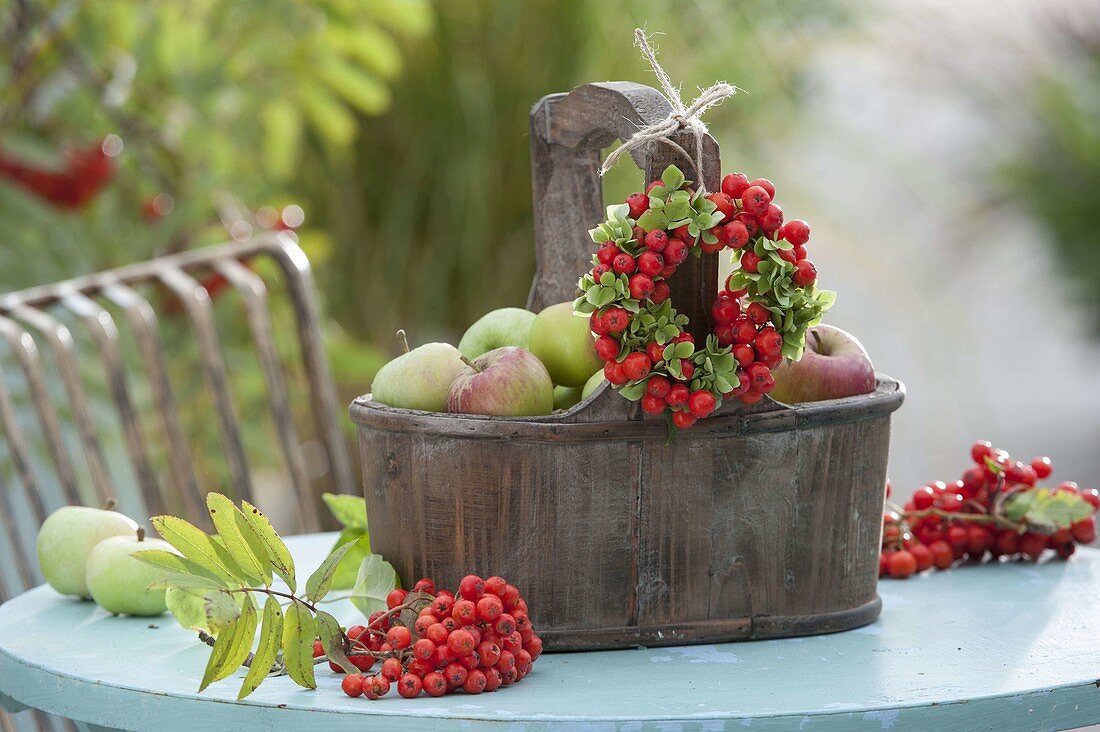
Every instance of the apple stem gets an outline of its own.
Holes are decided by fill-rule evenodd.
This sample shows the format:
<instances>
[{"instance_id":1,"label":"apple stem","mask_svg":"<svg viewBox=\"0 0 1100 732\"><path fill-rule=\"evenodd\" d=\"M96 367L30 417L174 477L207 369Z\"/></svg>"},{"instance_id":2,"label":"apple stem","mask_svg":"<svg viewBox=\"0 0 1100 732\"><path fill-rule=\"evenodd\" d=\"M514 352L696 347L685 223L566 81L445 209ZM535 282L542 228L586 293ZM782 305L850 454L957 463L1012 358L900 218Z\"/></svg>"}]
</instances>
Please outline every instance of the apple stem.
<instances>
[{"instance_id":1,"label":"apple stem","mask_svg":"<svg viewBox=\"0 0 1100 732\"><path fill-rule=\"evenodd\" d=\"M398 329L396 332L396 337L399 343L402 347L404 353L408 353L410 349L406 335L405 329Z\"/></svg>"},{"instance_id":2,"label":"apple stem","mask_svg":"<svg viewBox=\"0 0 1100 732\"><path fill-rule=\"evenodd\" d=\"M464 355L460 355L460 359L468 366L476 372L481 373L482 369L475 365L475 363L473 362Z\"/></svg>"},{"instance_id":3,"label":"apple stem","mask_svg":"<svg viewBox=\"0 0 1100 732\"><path fill-rule=\"evenodd\" d=\"M115 498L111 497L106 499L103 505L103 509L108 511L112 510L117 506L117 502Z\"/></svg>"},{"instance_id":4,"label":"apple stem","mask_svg":"<svg viewBox=\"0 0 1100 732\"><path fill-rule=\"evenodd\" d=\"M144 527L139 526L136 531L137 541L140 542L144 542L146 533Z\"/></svg>"},{"instance_id":5,"label":"apple stem","mask_svg":"<svg viewBox=\"0 0 1100 732\"><path fill-rule=\"evenodd\" d=\"M821 349L821 345L819 333L815 330L811 329L810 334L813 338L817 349Z\"/></svg>"}]
</instances>

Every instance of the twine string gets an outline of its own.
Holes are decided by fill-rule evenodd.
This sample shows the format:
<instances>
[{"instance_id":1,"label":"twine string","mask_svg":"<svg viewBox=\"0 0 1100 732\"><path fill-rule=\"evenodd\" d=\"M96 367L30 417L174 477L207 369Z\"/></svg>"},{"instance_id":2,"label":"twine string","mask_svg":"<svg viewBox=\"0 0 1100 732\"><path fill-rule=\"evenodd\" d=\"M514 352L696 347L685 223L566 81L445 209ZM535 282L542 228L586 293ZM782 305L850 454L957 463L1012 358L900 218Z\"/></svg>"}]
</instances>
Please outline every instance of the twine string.
<instances>
[{"instance_id":1,"label":"twine string","mask_svg":"<svg viewBox=\"0 0 1100 732\"><path fill-rule=\"evenodd\" d=\"M599 169L599 174L603 176L613 167L622 155L655 142L667 144L677 151L686 159L694 162L700 192L706 193L703 179L702 158L703 141L709 130L700 118L707 110L737 93L738 88L725 82L719 82L701 91L699 95L689 106L685 107L679 91L659 62L644 32L636 27L634 34L636 44L651 67L672 110L664 120L638 129L631 138L609 154ZM679 130L687 130L693 133L695 138L695 156L691 155L679 144L670 138Z\"/></svg>"}]
</instances>

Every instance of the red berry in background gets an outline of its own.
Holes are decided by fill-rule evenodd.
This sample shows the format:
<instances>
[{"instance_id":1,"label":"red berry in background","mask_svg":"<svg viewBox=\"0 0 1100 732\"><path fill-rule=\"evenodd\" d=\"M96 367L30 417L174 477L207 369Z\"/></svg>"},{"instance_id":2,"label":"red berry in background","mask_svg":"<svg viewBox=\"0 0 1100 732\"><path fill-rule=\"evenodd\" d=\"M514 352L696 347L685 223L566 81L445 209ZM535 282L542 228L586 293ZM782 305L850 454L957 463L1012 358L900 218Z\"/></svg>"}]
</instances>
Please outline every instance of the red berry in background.
<instances>
[{"instance_id":1,"label":"red berry in background","mask_svg":"<svg viewBox=\"0 0 1100 732\"><path fill-rule=\"evenodd\" d=\"M964 502L963 497L957 493L947 493L939 496L939 507L943 510L949 512L957 512L962 510Z\"/></svg>"},{"instance_id":2,"label":"red berry in background","mask_svg":"<svg viewBox=\"0 0 1100 732\"><path fill-rule=\"evenodd\" d=\"M411 642L411 634L408 628L401 626L395 626L388 630L386 636L387 643L394 649L402 649L408 647Z\"/></svg>"},{"instance_id":3,"label":"red berry in background","mask_svg":"<svg viewBox=\"0 0 1100 732\"><path fill-rule=\"evenodd\" d=\"M783 337L774 329L765 329L758 333L753 342L754 349L763 356L771 358L778 358L781 354L783 343Z\"/></svg>"},{"instance_id":4,"label":"red berry in background","mask_svg":"<svg viewBox=\"0 0 1100 732\"><path fill-rule=\"evenodd\" d=\"M645 300L653 293L654 287L654 282L650 276L643 274L635 274L629 278L629 289L631 297L638 300Z\"/></svg>"},{"instance_id":5,"label":"red berry in background","mask_svg":"<svg viewBox=\"0 0 1100 732\"><path fill-rule=\"evenodd\" d=\"M424 692L431 696L436 697L444 695L448 689L448 685L444 675L435 671L424 676L422 682Z\"/></svg>"},{"instance_id":6,"label":"red berry in background","mask_svg":"<svg viewBox=\"0 0 1100 732\"><path fill-rule=\"evenodd\" d=\"M683 239L677 238L671 238L663 251L663 255L665 259L666 265L677 266L685 261L689 253L690 249L688 245Z\"/></svg>"},{"instance_id":7,"label":"red berry in background","mask_svg":"<svg viewBox=\"0 0 1100 732\"><path fill-rule=\"evenodd\" d=\"M452 612L452 617L461 625L470 625L477 621L476 606L474 602L466 599L462 599L455 602Z\"/></svg>"},{"instance_id":8,"label":"red berry in background","mask_svg":"<svg viewBox=\"0 0 1100 732\"><path fill-rule=\"evenodd\" d=\"M711 312L713 320L717 323L726 324L732 324L737 317L741 314L741 309L738 301L732 298L720 295L713 304Z\"/></svg>"},{"instance_id":9,"label":"red berry in background","mask_svg":"<svg viewBox=\"0 0 1100 732\"><path fill-rule=\"evenodd\" d=\"M663 358L664 348L666 348L655 341L650 341L646 347L646 354L652 363L659 363Z\"/></svg>"},{"instance_id":10,"label":"red berry in background","mask_svg":"<svg viewBox=\"0 0 1100 732\"><path fill-rule=\"evenodd\" d=\"M960 493L967 498L973 498L985 484L985 475L983 470L977 467L973 467L966 470L963 474L961 481Z\"/></svg>"},{"instance_id":11,"label":"red berry in background","mask_svg":"<svg viewBox=\"0 0 1100 732\"><path fill-rule=\"evenodd\" d=\"M629 218L638 219L649 207L649 197L643 193L636 192L629 195L626 199L626 203L629 208Z\"/></svg>"},{"instance_id":12,"label":"red berry in background","mask_svg":"<svg viewBox=\"0 0 1100 732\"><path fill-rule=\"evenodd\" d=\"M792 264L797 264L798 260L793 248L788 250L780 249L775 252L780 258Z\"/></svg>"},{"instance_id":13,"label":"red berry in background","mask_svg":"<svg viewBox=\"0 0 1100 732\"><path fill-rule=\"evenodd\" d=\"M796 261L802 261L807 259L807 252L805 246L795 246L793 249Z\"/></svg>"},{"instance_id":14,"label":"red berry in background","mask_svg":"<svg viewBox=\"0 0 1100 732\"><path fill-rule=\"evenodd\" d=\"M699 247L704 254L714 254L722 250L726 245L720 236L715 242L709 243L701 240ZM715 231L711 229L711 233L715 233Z\"/></svg>"},{"instance_id":15,"label":"red berry in background","mask_svg":"<svg viewBox=\"0 0 1100 732\"><path fill-rule=\"evenodd\" d=\"M747 366L751 364L755 361L756 354L752 346L745 343L740 343L733 346L731 353L738 362L740 366Z\"/></svg>"},{"instance_id":16,"label":"red berry in background","mask_svg":"<svg viewBox=\"0 0 1100 732\"><path fill-rule=\"evenodd\" d=\"M745 310L746 315L755 325L762 325L768 322L772 316L770 312L763 304L756 302L752 302Z\"/></svg>"},{"instance_id":17,"label":"red berry in background","mask_svg":"<svg viewBox=\"0 0 1100 732\"><path fill-rule=\"evenodd\" d=\"M746 272L751 273L757 273L759 264L761 261L761 257L756 254L754 250L745 250L741 256L740 263L741 268Z\"/></svg>"},{"instance_id":18,"label":"red berry in background","mask_svg":"<svg viewBox=\"0 0 1100 732\"><path fill-rule=\"evenodd\" d=\"M640 401L642 409L646 414L659 414L665 411L665 401L661 398L647 393L643 395Z\"/></svg>"},{"instance_id":19,"label":"red berry in background","mask_svg":"<svg viewBox=\"0 0 1100 732\"><path fill-rule=\"evenodd\" d=\"M932 555L933 566L941 570L950 568L954 562L954 554L951 546L945 540L936 540L929 545L929 549Z\"/></svg>"},{"instance_id":20,"label":"red berry in background","mask_svg":"<svg viewBox=\"0 0 1100 732\"><path fill-rule=\"evenodd\" d=\"M782 232L783 238L795 246L799 246L804 245L808 242L810 234L810 227L804 220L798 219L792 219L784 224Z\"/></svg>"},{"instance_id":21,"label":"red berry in background","mask_svg":"<svg viewBox=\"0 0 1100 732\"><path fill-rule=\"evenodd\" d=\"M630 316L629 312L623 308L619 307L613 307L606 310L603 315L609 333L618 333L623 331L629 326Z\"/></svg>"},{"instance_id":22,"label":"red berry in background","mask_svg":"<svg viewBox=\"0 0 1100 732\"><path fill-rule=\"evenodd\" d=\"M373 698L379 698L388 694L390 687L390 681L381 675L375 675L364 680L364 689L369 687L373 694Z\"/></svg>"},{"instance_id":23,"label":"red berry in background","mask_svg":"<svg viewBox=\"0 0 1100 732\"><path fill-rule=\"evenodd\" d=\"M620 344L618 340L608 335L603 335L595 341L595 350L598 356L604 361L608 361L617 357L620 351Z\"/></svg>"},{"instance_id":24,"label":"red berry in background","mask_svg":"<svg viewBox=\"0 0 1100 732\"><path fill-rule=\"evenodd\" d=\"M1080 496L1095 509L1100 509L1100 492L1096 489L1087 489L1080 491Z\"/></svg>"},{"instance_id":25,"label":"red berry in background","mask_svg":"<svg viewBox=\"0 0 1100 732\"><path fill-rule=\"evenodd\" d=\"M1054 547L1060 559L1065 560L1074 554L1076 550L1076 545L1072 541L1060 544Z\"/></svg>"},{"instance_id":26,"label":"red berry in background","mask_svg":"<svg viewBox=\"0 0 1100 732\"><path fill-rule=\"evenodd\" d=\"M476 646L474 637L471 632L465 629L460 629L452 632L447 639L447 648L458 657L470 655L474 650Z\"/></svg>"},{"instance_id":27,"label":"red berry in background","mask_svg":"<svg viewBox=\"0 0 1100 732\"><path fill-rule=\"evenodd\" d=\"M365 654L357 654L348 658L359 671L364 672L369 671L373 666L375 662L375 658L373 656Z\"/></svg>"},{"instance_id":28,"label":"red berry in background","mask_svg":"<svg viewBox=\"0 0 1100 732\"><path fill-rule=\"evenodd\" d=\"M645 237L645 245L647 249L655 253L659 253L665 250L669 242L669 238L667 234L664 230L658 229L647 233Z\"/></svg>"},{"instance_id":29,"label":"red berry in background","mask_svg":"<svg viewBox=\"0 0 1100 732\"><path fill-rule=\"evenodd\" d=\"M704 418L710 415L714 410L716 406L716 399L709 391L701 390L697 390L689 396L688 406L692 415L698 419Z\"/></svg>"},{"instance_id":30,"label":"red berry in background","mask_svg":"<svg viewBox=\"0 0 1100 732\"><path fill-rule=\"evenodd\" d=\"M606 335L609 331L608 325L603 316L599 313L593 313L590 317L590 330L597 335Z\"/></svg>"},{"instance_id":31,"label":"red berry in background","mask_svg":"<svg viewBox=\"0 0 1100 732\"><path fill-rule=\"evenodd\" d=\"M991 444L987 441L978 441L971 447L971 456L975 463L983 466L985 458L993 456L993 449Z\"/></svg>"},{"instance_id":32,"label":"red berry in background","mask_svg":"<svg viewBox=\"0 0 1100 732\"><path fill-rule=\"evenodd\" d=\"M775 188L773 183L769 179L763 178L758 178L749 182L749 186L757 186L763 188L767 193L770 199L775 197Z\"/></svg>"},{"instance_id":33,"label":"red berry in background","mask_svg":"<svg viewBox=\"0 0 1100 732\"><path fill-rule=\"evenodd\" d=\"M646 392L655 397L662 399L668 394L671 388L671 383L667 377L659 375L655 375L648 378Z\"/></svg>"},{"instance_id":34,"label":"red berry in background","mask_svg":"<svg viewBox=\"0 0 1100 732\"><path fill-rule=\"evenodd\" d=\"M1049 457L1038 457L1031 461L1030 466L1034 471L1038 479L1045 479L1051 475L1053 469L1052 467L1052 463Z\"/></svg>"},{"instance_id":35,"label":"red berry in background","mask_svg":"<svg viewBox=\"0 0 1100 732\"><path fill-rule=\"evenodd\" d=\"M734 214L736 205L732 197L723 192L718 192L707 195L707 199L714 203L717 207L717 211L723 214L724 219L727 219Z\"/></svg>"},{"instance_id":36,"label":"red berry in background","mask_svg":"<svg viewBox=\"0 0 1100 732\"><path fill-rule=\"evenodd\" d=\"M477 668L469 672L462 686L463 690L469 694L478 694L486 690L487 681L485 673Z\"/></svg>"},{"instance_id":37,"label":"red berry in background","mask_svg":"<svg viewBox=\"0 0 1100 732\"><path fill-rule=\"evenodd\" d=\"M400 660L396 658L386 658L383 662L379 673L391 681L396 681L402 676L402 666Z\"/></svg>"},{"instance_id":38,"label":"red berry in background","mask_svg":"<svg viewBox=\"0 0 1100 732\"><path fill-rule=\"evenodd\" d=\"M794 284L800 287L806 287L814 283L817 277L817 271L815 265L808 259L797 262L795 271L792 276L792 280Z\"/></svg>"},{"instance_id":39,"label":"red berry in background","mask_svg":"<svg viewBox=\"0 0 1100 732\"><path fill-rule=\"evenodd\" d=\"M760 230L760 228L755 215L747 212L740 212L735 217L735 221L739 222L745 227L750 240L756 237Z\"/></svg>"},{"instance_id":40,"label":"red berry in background","mask_svg":"<svg viewBox=\"0 0 1100 732\"><path fill-rule=\"evenodd\" d=\"M632 229L632 236L633 240L639 243L644 245L645 237L647 233L646 230L639 226L635 225Z\"/></svg>"},{"instance_id":41,"label":"red berry in background","mask_svg":"<svg viewBox=\"0 0 1100 732\"><path fill-rule=\"evenodd\" d=\"M394 589L387 595L386 602L388 609L392 609L404 603L405 599L409 593L403 589ZM349 629L349 637L351 631ZM356 627L363 627L361 626L353 626Z\"/></svg>"},{"instance_id":42,"label":"red berry in background","mask_svg":"<svg viewBox=\"0 0 1100 732\"><path fill-rule=\"evenodd\" d=\"M362 695L364 684L364 677L359 674L349 674L342 679L341 684L342 691L350 697L357 697Z\"/></svg>"},{"instance_id":43,"label":"red berry in background","mask_svg":"<svg viewBox=\"0 0 1100 732\"><path fill-rule=\"evenodd\" d=\"M652 277L660 275L665 266L663 257L659 254L647 250L638 256L637 261L638 271L643 274Z\"/></svg>"},{"instance_id":44,"label":"red berry in background","mask_svg":"<svg viewBox=\"0 0 1100 732\"><path fill-rule=\"evenodd\" d=\"M932 507L934 502L935 496L931 488L927 486L923 486L915 491L912 498L914 506L917 510L925 510Z\"/></svg>"},{"instance_id":45,"label":"red berry in background","mask_svg":"<svg viewBox=\"0 0 1100 732\"><path fill-rule=\"evenodd\" d=\"M604 372L605 378L613 385L620 386L627 383L628 379L623 370L622 364L612 360L605 362Z\"/></svg>"},{"instance_id":46,"label":"red berry in background","mask_svg":"<svg viewBox=\"0 0 1100 732\"><path fill-rule=\"evenodd\" d=\"M748 243L749 237L749 232L744 223L738 219L728 223L723 226L723 235L726 240L727 246L734 249L741 249Z\"/></svg>"},{"instance_id":47,"label":"red berry in background","mask_svg":"<svg viewBox=\"0 0 1100 732\"><path fill-rule=\"evenodd\" d=\"M735 319L732 324L733 328L733 336L735 343L744 344L751 344L755 338L757 333L757 328L746 316L742 316Z\"/></svg>"},{"instance_id":48,"label":"red berry in background","mask_svg":"<svg viewBox=\"0 0 1100 732\"><path fill-rule=\"evenodd\" d=\"M761 229L768 233L776 232L783 225L783 211L776 203L770 203L762 214L758 218Z\"/></svg>"},{"instance_id":49,"label":"red berry in background","mask_svg":"<svg viewBox=\"0 0 1100 732\"><path fill-rule=\"evenodd\" d=\"M664 186L663 181L658 179L650 182L647 186L645 190L645 195L649 196L654 188L658 186Z\"/></svg>"},{"instance_id":50,"label":"red berry in background","mask_svg":"<svg viewBox=\"0 0 1100 732\"><path fill-rule=\"evenodd\" d=\"M902 549L894 552L888 556L887 567L889 576L896 579L906 579L917 571L917 561L910 551Z\"/></svg>"},{"instance_id":51,"label":"red berry in background","mask_svg":"<svg viewBox=\"0 0 1100 732\"><path fill-rule=\"evenodd\" d=\"M624 360L622 364L624 374L629 381L636 381L641 379L648 375L651 367L650 361L647 355L641 352L635 352L628 355Z\"/></svg>"},{"instance_id":52,"label":"red berry in background","mask_svg":"<svg viewBox=\"0 0 1100 732\"><path fill-rule=\"evenodd\" d=\"M756 185L752 185L742 193L741 201L744 211L755 216L759 216L764 213L771 202L771 196L763 187Z\"/></svg>"},{"instance_id":53,"label":"red berry in background","mask_svg":"<svg viewBox=\"0 0 1100 732\"><path fill-rule=\"evenodd\" d=\"M992 545L994 541L994 537L989 530L981 526L973 525L967 528L967 539L966 552L973 558L980 559Z\"/></svg>"},{"instance_id":54,"label":"red berry in background","mask_svg":"<svg viewBox=\"0 0 1100 732\"><path fill-rule=\"evenodd\" d=\"M1046 537L1040 534L1032 533L1026 533L1020 538L1019 545L1019 552L1032 560L1038 560L1046 547L1047 541Z\"/></svg>"},{"instance_id":55,"label":"red berry in background","mask_svg":"<svg viewBox=\"0 0 1100 732\"><path fill-rule=\"evenodd\" d=\"M957 524L953 524L948 528L946 538L947 542L954 551L964 551L968 540L968 534L966 528Z\"/></svg>"},{"instance_id":56,"label":"red berry in background","mask_svg":"<svg viewBox=\"0 0 1100 732\"><path fill-rule=\"evenodd\" d=\"M740 199L744 192L749 186L749 180L745 174L735 172L727 175L723 178L721 186L722 192L732 199Z\"/></svg>"},{"instance_id":57,"label":"red berry in background","mask_svg":"<svg viewBox=\"0 0 1100 732\"><path fill-rule=\"evenodd\" d=\"M655 304L659 304L667 300L670 295L670 289L668 284L663 281L659 281L654 284L653 292L650 296L650 300Z\"/></svg>"},{"instance_id":58,"label":"red berry in background","mask_svg":"<svg viewBox=\"0 0 1100 732\"><path fill-rule=\"evenodd\" d=\"M465 682L468 675L468 671L466 667L459 663L451 663L444 668L443 672L444 678L447 680L449 689L456 689L462 686Z\"/></svg>"},{"instance_id":59,"label":"red berry in background","mask_svg":"<svg viewBox=\"0 0 1100 732\"><path fill-rule=\"evenodd\" d=\"M916 572L922 572L930 568L933 564L933 555L931 550L925 545L915 542L912 546L908 547L908 551L912 554L916 562Z\"/></svg>"},{"instance_id":60,"label":"red berry in background","mask_svg":"<svg viewBox=\"0 0 1100 732\"><path fill-rule=\"evenodd\" d=\"M673 424L678 428L685 429L689 428L695 424L696 418L687 412L677 411L672 414Z\"/></svg>"},{"instance_id":61,"label":"red berry in background","mask_svg":"<svg viewBox=\"0 0 1100 732\"><path fill-rule=\"evenodd\" d=\"M318 658L325 655L325 653L322 642L319 640L315 640L313 648L313 657Z\"/></svg>"},{"instance_id":62,"label":"red berry in background","mask_svg":"<svg viewBox=\"0 0 1100 732\"><path fill-rule=\"evenodd\" d=\"M689 396L689 391L685 384L679 383L672 384L666 397L666 402L669 406L678 407L687 403Z\"/></svg>"},{"instance_id":63,"label":"red berry in background","mask_svg":"<svg viewBox=\"0 0 1100 732\"><path fill-rule=\"evenodd\" d=\"M718 342L719 346L726 347L734 344L734 333L732 324L723 324L719 323L713 328L713 332Z\"/></svg>"},{"instance_id":64,"label":"red berry in background","mask_svg":"<svg viewBox=\"0 0 1100 732\"><path fill-rule=\"evenodd\" d=\"M672 238L677 238L689 244L689 245L695 241L695 237L690 234L689 226L685 224L672 230Z\"/></svg>"},{"instance_id":65,"label":"red berry in background","mask_svg":"<svg viewBox=\"0 0 1100 732\"><path fill-rule=\"evenodd\" d=\"M591 272L592 280L595 282L600 282L603 274L611 271L611 268L607 265L601 263L596 265L595 264Z\"/></svg>"},{"instance_id":66,"label":"red berry in background","mask_svg":"<svg viewBox=\"0 0 1100 732\"><path fill-rule=\"evenodd\" d=\"M625 274L630 274L634 272L636 268L636 260L631 255L624 252L616 255L612 262L612 268L616 273Z\"/></svg>"},{"instance_id":67,"label":"red berry in background","mask_svg":"<svg viewBox=\"0 0 1100 732\"><path fill-rule=\"evenodd\" d=\"M764 394L761 392L750 390L739 397L740 401L744 404L749 405L755 404L762 400Z\"/></svg>"},{"instance_id":68,"label":"red berry in background","mask_svg":"<svg viewBox=\"0 0 1100 732\"><path fill-rule=\"evenodd\" d=\"M994 549L997 554L1012 556L1019 552L1019 544L1020 536L1016 531L1009 529L1001 529L996 533L994 541Z\"/></svg>"},{"instance_id":69,"label":"red berry in background","mask_svg":"<svg viewBox=\"0 0 1100 732\"><path fill-rule=\"evenodd\" d=\"M1097 537L1095 519L1092 515L1071 525L1071 532L1073 539L1082 544L1089 544L1094 543Z\"/></svg>"},{"instance_id":70,"label":"red berry in background","mask_svg":"<svg viewBox=\"0 0 1100 732\"><path fill-rule=\"evenodd\" d=\"M421 693L422 685L421 678L412 673L406 673L400 677L397 683L398 693L405 698L415 698Z\"/></svg>"},{"instance_id":71,"label":"red berry in background","mask_svg":"<svg viewBox=\"0 0 1100 732\"><path fill-rule=\"evenodd\" d=\"M596 251L596 255L599 262L610 267L615 257L622 253L621 250L615 242L609 240L599 245Z\"/></svg>"},{"instance_id":72,"label":"red berry in background","mask_svg":"<svg viewBox=\"0 0 1100 732\"><path fill-rule=\"evenodd\" d=\"M490 692L494 691L502 685L503 681L500 672L495 667L485 668L486 684L485 691Z\"/></svg>"},{"instance_id":73,"label":"red berry in background","mask_svg":"<svg viewBox=\"0 0 1100 732\"><path fill-rule=\"evenodd\" d=\"M685 380L689 380L694 376L695 366L691 361L685 358L680 358L680 366L683 377Z\"/></svg>"}]
</instances>

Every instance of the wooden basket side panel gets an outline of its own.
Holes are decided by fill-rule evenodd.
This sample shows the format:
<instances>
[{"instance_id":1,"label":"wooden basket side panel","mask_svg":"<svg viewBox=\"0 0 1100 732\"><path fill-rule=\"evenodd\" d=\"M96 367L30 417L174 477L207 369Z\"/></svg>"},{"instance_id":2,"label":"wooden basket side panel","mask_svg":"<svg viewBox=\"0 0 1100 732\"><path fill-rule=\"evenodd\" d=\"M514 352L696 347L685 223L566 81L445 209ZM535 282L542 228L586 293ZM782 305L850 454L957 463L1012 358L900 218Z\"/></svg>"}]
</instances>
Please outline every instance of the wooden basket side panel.
<instances>
[{"instance_id":1,"label":"wooden basket side panel","mask_svg":"<svg viewBox=\"0 0 1100 732\"><path fill-rule=\"evenodd\" d=\"M392 562L406 586L427 575L446 587L455 587L466 572L502 576L518 585L529 603L537 626L544 629L624 625L633 607L634 535L639 476L636 470L600 470L603 465L636 465L640 458L640 443L591 443L559 444L453 439L359 428L372 548ZM540 618L538 609L545 608L548 614Z\"/></svg>"}]
</instances>

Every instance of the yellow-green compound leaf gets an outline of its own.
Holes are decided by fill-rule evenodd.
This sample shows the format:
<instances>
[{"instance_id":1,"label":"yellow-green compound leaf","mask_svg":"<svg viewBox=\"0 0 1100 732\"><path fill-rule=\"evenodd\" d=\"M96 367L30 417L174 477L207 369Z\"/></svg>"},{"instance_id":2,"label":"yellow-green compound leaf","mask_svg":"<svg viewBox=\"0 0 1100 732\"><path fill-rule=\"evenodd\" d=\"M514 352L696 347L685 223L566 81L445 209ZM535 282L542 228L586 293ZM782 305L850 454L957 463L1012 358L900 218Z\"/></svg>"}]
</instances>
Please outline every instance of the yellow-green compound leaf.
<instances>
[{"instance_id":1,"label":"yellow-green compound leaf","mask_svg":"<svg viewBox=\"0 0 1100 732\"><path fill-rule=\"evenodd\" d=\"M323 493L322 497L326 505L335 518L346 528L356 528L366 530L367 526L367 516L365 504L365 499L361 496L343 494Z\"/></svg>"},{"instance_id":2,"label":"yellow-green compound leaf","mask_svg":"<svg viewBox=\"0 0 1100 732\"><path fill-rule=\"evenodd\" d=\"M249 542L246 541L237 522L236 516L239 512L232 502L225 496L217 493L208 493L207 498L208 511L220 538L226 550L243 572L250 583L270 585L271 579L271 569L266 560L266 550L260 555L255 554Z\"/></svg>"},{"instance_id":3,"label":"yellow-green compound leaf","mask_svg":"<svg viewBox=\"0 0 1100 732\"><path fill-rule=\"evenodd\" d=\"M250 594L245 594L237 617L218 635L199 688L200 693L212 683L230 676L243 664L252 646L257 626L257 614L255 604Z\"/></svg>"},{"instance_id":4,"label":"yellow-green compound leaf","mask_svg":"<svg viewBox=\"0 0 1100 732\"><path fill-rule=\"evenodd\" d=\"M151 522L161 537L175 548L184 556L227 582L232 583L238 579L230 565L225 563L224 550L207 534L183 519L167 515L152 517Z\"/></svg>"},{"instance_id":5,"label":"yellow-green compound leaf","mask_svg":"<svg viewBox=\"0 0 1100 732\"><path fill-rule=\"evenodd\" d=\"M333 548L339 547L350 542L354 542L354 546L344 557L338 565L332 581L332 588L339 590L351 589L355 584L359 569L365 557L371 553L369 536L364 530L356 528L345 528L338 537Z\"/></svg>"},{"instance_id":6,"label":"yellow-green compound leaf","mask_svg":"<svg viewBox=\"0 0 1100 732\"><path fill-rule=\"evenodd\" d=\"M241 607L230 593L222 591L209 591L204 594L203 609L208 627L213 635L219 636L221 632L237 620L241 612Z\"/></svg>"},{"instance_id":7,"label":"yellow-green compound leaf","mask_svg":"<svg viewBox=\"0 0 1100 732\"><path fill-rule=\"evenodd\" d=\"M174 553L161 550L143 550L132 553L132 557L144 563L170 572L170 579L166 581L169 586L180 586L214 588L226 586L224 582L213 573L193 561ZM184 583L184 577L189 579Z\"/></svg>"},{"instance_id":8,"label":"yellow-green compound leaf","mask_svg":"<svg viewBox=\"0 0 1100 732\"><path fill-rule=\"evenodd\" d=\"M251 665L236 699L242 700L255 691L262 682L269 674L282 644L283 620L283 611L277 599L273 596L269 596L265 604L260 630L260 638Z\"/></svg>"},{"instance_id":9,"label":"yellow-green compound leaf","mask_svg":"<svg viewBox=\"0 0 1100 732\"><path fill-rule=\"evenodd\" d=\"M204 591L193 588L169 587L166 592L166 601L167 609L181 626L190 630L197 631L212 632L206 617Z\"/></svg>"},{"instance_id":10,"label":"yellow-green compound leaf","mask_svg":"<svg viewBox=\"0 0 1100 732\"><path fill-rule=\"evenodd\" d=\"M292 593L297 590L294 561L290 552L265 515L257 508L242 500L243 514L246 520L254 529L265 547L269 559L275 572L286 582Z\"/></svg>"},{"instance_id":11,"label":"yellow-green compound leaf","mask_svg":"<svg viewBox=\"0 0 1100 732\"><path fill-rule=\"evenodd\" d=\"M397 575L392 566L379 555L371 554L364 559L362 564L350 599L354 606L366 617L375 611L386 610L386 597L397 585Z\"/></svg>"},{"instance_id":12,"label":"yellow-green compound leaf","mask_svg":"<svg viewBox=\"0 0 1100 732\"><path fill-rule=\"evenodd\" d=\"M340 628L338 621L331 615L320 610L316 615L318 633L328 659L340 666L348 674L359 673L357 668L346 655L344 649L344 635Z\"/></svg>"},{"instance_id":13,"label":"yellow-green compound leaf","mask_svg":"<svg viewBox=\"0 0 1100 732\"><path fill-rule=\"evenodd\" d=\"M356 542L350 542L335 549L329 554L318 568L308 579L306 583L306 594L308 599L315 603L324 598L331 588L332 581L338 565L343 558L354 546Z\"/></svg>"},{"instance_id":14,"label":"yellow-green compound leaf","mask_svg":"<svg viewBox=\"0 0 1100 732\"><path fill-rule=\"evenodd\" d=\"M316 689L313 661L313 643L317 635L317 624L312 614L298 602L293 602L285 611L283 630L283 651L287 674L298 684L306 688Z\"/></svg>"}]
</instances>

